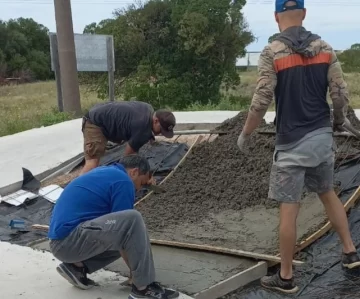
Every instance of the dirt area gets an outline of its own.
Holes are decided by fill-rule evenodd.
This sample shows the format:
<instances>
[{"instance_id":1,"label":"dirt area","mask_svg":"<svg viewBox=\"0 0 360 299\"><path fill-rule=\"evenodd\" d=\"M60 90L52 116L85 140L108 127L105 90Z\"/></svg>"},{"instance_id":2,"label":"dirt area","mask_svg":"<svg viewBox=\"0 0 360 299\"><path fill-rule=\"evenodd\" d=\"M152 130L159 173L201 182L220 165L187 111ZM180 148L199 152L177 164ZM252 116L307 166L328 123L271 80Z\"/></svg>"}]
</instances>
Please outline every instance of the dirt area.
<instances>
[{"instance_id":1,"label":"dirt area","mask_svg":"<svg viewBox=\"0 0 360 299\"><path fill-rule=\"evenodd\" d=\"M167 192L163 194L153 195L137 207L144 217L152 238L219 246L263 253L276 253L278 249L278 204L268 199L268 183L274 147L275 136L266 134L253 134L251 142L251 155L245 156L237 148L236 141L246 119L247 114L241 113L236 117L224 123L218 129L229 132L229 134L220 136L211 143L204 143L194 148L185 161L174 174L163 186ZM314 200L315 195L309 194L304 197L298 221L298 240L302 239L319 228L326 220L323 208L319 200ZM258 130L267 130L268 126L264 122Z\"/></svg>"}]
</instances>

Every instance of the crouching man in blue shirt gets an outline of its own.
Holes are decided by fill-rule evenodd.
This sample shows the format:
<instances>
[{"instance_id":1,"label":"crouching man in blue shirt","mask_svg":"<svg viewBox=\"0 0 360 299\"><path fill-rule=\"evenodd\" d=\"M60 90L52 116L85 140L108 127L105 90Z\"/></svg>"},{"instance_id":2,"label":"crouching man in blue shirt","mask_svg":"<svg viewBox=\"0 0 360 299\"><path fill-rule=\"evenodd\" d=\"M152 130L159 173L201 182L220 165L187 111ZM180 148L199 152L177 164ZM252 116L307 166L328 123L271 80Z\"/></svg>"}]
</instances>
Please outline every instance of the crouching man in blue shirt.
<instances>
[{"instance_id":1,"label":"crouching man in blue shirt","mask_svg":"<svg viewBox=\"0 0 360 299\"><path fill-rule=\"evenodd\" d=\"M50 247L54 256L62 262L57 268L58 273L79 289L88 289L96 284L86 276L122 257L130 269L133 283L129 299L147 298L166 299L178 298L180 293L164 288L155 282L155 271L150 242L144 221L140 213L134 209L135 192L150 181L150 166L146 159L136 155L123 157L119 164L97 168L73 180L64 190L54 207L49 230Z\"/></svg>"}]
</instances>

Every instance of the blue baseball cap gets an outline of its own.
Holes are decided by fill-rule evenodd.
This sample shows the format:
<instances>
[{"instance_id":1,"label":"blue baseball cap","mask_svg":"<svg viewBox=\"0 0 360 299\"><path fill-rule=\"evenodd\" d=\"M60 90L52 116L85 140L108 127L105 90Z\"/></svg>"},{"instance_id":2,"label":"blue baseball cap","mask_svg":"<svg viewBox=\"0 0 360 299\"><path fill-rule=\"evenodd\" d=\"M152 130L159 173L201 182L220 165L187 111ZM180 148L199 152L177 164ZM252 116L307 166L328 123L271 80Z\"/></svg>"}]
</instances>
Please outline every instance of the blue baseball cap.
<instances>
[{"instance_id":1,"label":"blue baseball cap","mask_svg":"<svg viewBox=\"0 0 360 299\"><path fill-rule=\"evenodd\" d=\"M275 3L275 12L278 13L284 12L289 10L300 9L304 9L304 0L276 0ZM290 1L295 2L297 3L294 5L289 6L285 5Z\"/></svg>"}]
</instances>

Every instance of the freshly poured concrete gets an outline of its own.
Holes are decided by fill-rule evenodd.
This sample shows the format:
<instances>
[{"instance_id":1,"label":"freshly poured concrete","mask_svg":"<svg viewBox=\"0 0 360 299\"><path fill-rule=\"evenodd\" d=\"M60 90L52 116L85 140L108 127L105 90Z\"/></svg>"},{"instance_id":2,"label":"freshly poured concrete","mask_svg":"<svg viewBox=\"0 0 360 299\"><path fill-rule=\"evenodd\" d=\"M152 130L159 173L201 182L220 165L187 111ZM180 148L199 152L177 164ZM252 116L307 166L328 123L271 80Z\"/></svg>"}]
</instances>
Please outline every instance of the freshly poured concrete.
<instances>
[{"instance_id":1,"label":"freshly poured concrete","mask_svg":"<svg viewBox=\"0 0 360 299\"><path fill-rule=\"evenodd\" d=\"M44 298L59 299L69 298L70 299L127 299L130 291L129 287L120 286L120 283L127 280L116 273L108 271L99 271L90 277L100 285L87 291L79 290L71 285L56 272L55 268L59 262L49 253L35 250L27 247L22 247L2 242L0 242L0 282L1 298L8 298L13 299L17 298L36 299ZM191 299L191 297L182 294L179 299Z\"/></svg>"},{"instance_id":2,"label":"freshly poured concrete","mask_svg":"<svg viewBox=\"0 0 360 299\"><path fill-rule=\"evenodd\" d=\"M157 280L166 285L181 291L189 295L193 295L210 287L244 270L257 264L256 261L234 257L216 254L186 250L161 246L152 246L157 276ZM128 275L129 271L122 258L107 267L106 269L120 274L124 276ZM47 240L32 247L35 248L45 250L49 249Z\"/></svg>"},{"instance_id":3,"label":"freshly poured concrete","mask_svg":"<svg viewBox=\"0 0 360 299\"><path fill-rule=\"evenodd\" d=\"M81 129L81 119L76 119L51 126L34 129L11 135L0 138L0 156L2 157L0 163L0 195L16 191L21 187L22 178L22 167L29 169L34 175L41 179L48 173L82 153L83 143L83 139ZM226 120L236 115L238 111L201 111L197 112L174 112L177 119L177 125L176 130L199 129L211 129ZM270 117L271 122L274 117Z\"/></svg>"},{"instance_id":4,"label":"freshly poured concrete","mask_svg":"<svg viewBox=\"0 0 360 299\"><path fill-rule=\"evenodd\" d=\"M0 138L0 156L2 157L0 163L0 195L10 192L14 192L20 188L22 180L22 167L29 169L33 174L41 179L41 175L67 162L82 152L82 148L83 140L81 130L81 119L76 119L51 126L30 130ZM177 125L176 130L200 129L211 129L226 120L236 115L239 111L200 111L196 112L174 112L177 119ZM266 122L272 122L275 116L275 112L271 111L265 115ZM356 115L360 118L360 110L355 110Z\"/></svg>"}]
</instances>

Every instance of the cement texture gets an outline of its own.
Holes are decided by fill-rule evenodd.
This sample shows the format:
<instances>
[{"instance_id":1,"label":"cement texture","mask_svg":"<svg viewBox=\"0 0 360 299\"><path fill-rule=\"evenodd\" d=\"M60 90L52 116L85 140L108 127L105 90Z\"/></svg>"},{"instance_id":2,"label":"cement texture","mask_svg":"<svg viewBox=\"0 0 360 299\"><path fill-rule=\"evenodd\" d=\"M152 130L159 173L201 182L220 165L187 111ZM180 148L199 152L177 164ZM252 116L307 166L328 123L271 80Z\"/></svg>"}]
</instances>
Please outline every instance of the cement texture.
<instances>
[{"instance_id":1,"label":"cement texture","mask_svg":"<svg viewBox=\"0 0 360 299\"><path fill-rule=\"evenodd\" d=\"M195 294L212 286L246 269L255 265L255 261L234 257L216 254L172 248L163 246L152 246L156 270L157 280L163 284L176 289L190 295ZM118 273L122 276L128 276L129 272L128 268L121 258L107 267L106 270ZM32 247L43 250L49 250L48 241L43 242Z\"/></svg>"},{"instance_id":2,"label":"cement texture","mask_svg":"<svg viewBox=\"0 0 360 299\"><path fill-rule=\"evenodd\" d=\"M241 114L223 124L218 128L230 134L221 136L211 143L201 144L196 147L174 174L163 186L167 193L153 195L137 207L144 217L152 238L218 246L270 254L278 252L278 204L268 199L268 184L274 148L275 135L255 134L251 137L250 155L244 156L237 147L236 142L247 116L246 112ZM326 220L322 203L313 195L304 195L300 214L297 222L298 226L298 239L301 240L318 229ZM264 122L258 130L262 130L268 126Z\"/></svg>"},{"instance_id":3,"label":"cement texture","mask_svg":"<svg viewBox=\"0 0 360 299\"><path fill-rule=\"evenodd\" d=\"M1 298L16 299L24 298L29 299L41 299L45 298L58 299L128 299L131 288L126 286L119 285L127 279L118 274L110 271L100 270L90 276L98 285L86 291L75 288L57 273L56 266L60 263L50 253L32 249L28 247L14 245L4 242L0 242L0 253L1 257L0 264L0 280ZM188 295L181 294L179 299L192 299Z\"/></svg>"}]
</instances>

